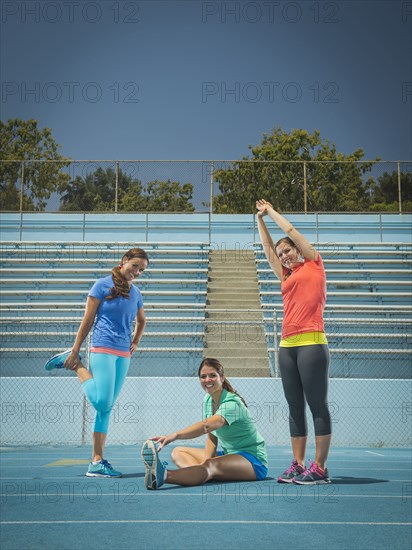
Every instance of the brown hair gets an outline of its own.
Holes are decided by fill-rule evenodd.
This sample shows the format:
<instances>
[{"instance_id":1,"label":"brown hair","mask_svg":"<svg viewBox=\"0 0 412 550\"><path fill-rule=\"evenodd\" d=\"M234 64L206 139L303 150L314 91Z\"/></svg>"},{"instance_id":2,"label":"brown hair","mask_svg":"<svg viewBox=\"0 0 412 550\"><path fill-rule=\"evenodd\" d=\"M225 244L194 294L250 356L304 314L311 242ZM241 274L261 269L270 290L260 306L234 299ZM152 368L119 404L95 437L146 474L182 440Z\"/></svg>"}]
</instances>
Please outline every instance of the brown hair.
<instances>
[{"instance_id":1,"label":"brown hair","mask_svg":"<svg viewBox=\"0 0 412 550\"><path fill-rule=\"evenodd\" d=\"M110 293L105 299L110 300L121 296L126 298L130 298L130 287L128 281L124 278L119 266L117 266L112 269L112 275L114 286L110 289ZM149 259L147 253L143 249L139 248L132 248L123 255L122 260L123 261L125 257L128 261L134 258L139 258L147 261L149 266Z\"/></svg>"},{"instance_id":2,"label":"brown hair","mask_svg":"<svg viewBox=\"0 0 412 550\"><path fill-rule=\"evenodd\" d=\"M293 240L289 237L284 237L280 239L275 243L274 247L276 255L277 255L276 250L279 245L283 242L287 243L288 244L299 251L300 253L300 250L296 245Z\"/></svg>"},{"instance_id":3,"label":"brown hair","mask_svg":"<svg viewBox=\"0 0 412 550\"><path fill-rule=\"evenodd\" d=\"M212 358L204 358L202 361L198 370L198 376L200 377L201 370L205 365L215 369L221 378L225 376L223 366L218 359ZM237 391L233 388L230 382L225 377L222 385L228 392L236 394L242 401L247 408L247 404L243 397L239 395Z\"/></svg>"},{"instance_id":4,"label":"brown hair","mask_svg":"<svg viewBox=\"0 0 412 550\"><path fill-rule=\"evenodd\" d=\"M276 251L277 247L282 243L286 243L288 244L300 252L300 250L296 245L293 240L289 237L283 237L276 242L274 246L274 250L277 257L278 257L278 255ZM286 270L282 278L284 281L292 274L292 270L284 268L286 269Z\"/></svg>"}]
</instances>

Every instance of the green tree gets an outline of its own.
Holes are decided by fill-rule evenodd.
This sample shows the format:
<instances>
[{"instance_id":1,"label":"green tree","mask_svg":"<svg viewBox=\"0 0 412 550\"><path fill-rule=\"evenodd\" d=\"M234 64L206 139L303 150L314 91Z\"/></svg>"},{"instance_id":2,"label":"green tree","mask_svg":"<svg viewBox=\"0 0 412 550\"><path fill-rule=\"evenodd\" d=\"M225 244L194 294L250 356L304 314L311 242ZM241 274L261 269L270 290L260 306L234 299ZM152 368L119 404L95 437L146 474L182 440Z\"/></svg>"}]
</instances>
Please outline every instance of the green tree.
<instances>
[{"instance_id":1,"label":"green tree","mask_svg":"<svg viewBox=\"0 0 412 550\"><path fill-rule=\"evenodd\" d=\"M74 180L68 182L62 191L60 211L115 211L116 193L116 172L111 168L104 169L100 167L92 173L84 177L77 176ZM124 207L127 203L126 195L134 199L135 203L137 199L141 198L142 186L140 180L135 180L120 169L118 173L118 210L128 210ZM141 206L145 201L140 201Z\"/></svg>"},{"instance_id":2,"label":"green tree","mask_svg":"<svg viewBox=\"0 0 412 550\"><path fill-rule=\"evenodd\" d=\"M118 205L118 210L121 211L133 211L131 212L145 211L147 204L147 200L143 192L143 186L140 180L130 178L127 185L122 186L122 188L119 194Z\"/></svg>"},{"instance_id":3,"label":"green tree","mask_svg":"<svg viewBox=\"0 0 412 550\"><path fill-rule=\"evenodd\" d=\"M194 208L190 201L192 199L193 191L193 185L189 183L182 184L178 182L172 182L171 180L163 181L154 180L148 183L146 189L147 204L146 209L152 211L156 211L161 212L165 211L174 212L193 212Z\"/></svg>"},{"instance_id":4,"label":"green tree","mask_svg":"<svg viewBox=\"0 0 412 550\"><path fill-rule=\"evenodd\" d=\"M122 191L119 202L119 211L160 212L193 212L194 208L190 201L192 197L193 187L191 183L181 184L170 180L162 181L155 180L147 183L145 190L140 181L134 180L128 187Z\"/></svg>"},{"instance_id":5,"label":"green tree","mask_svg":"<svg viewBox=\"0 0 412 550\"><path fill-rule=\"evenodd\" d=\"M399 211L399 196L398 175L397 171L394 171L390 174L386 172L381 176L377 178L377 182L371 182L371 186L372 204L371 209L375 211ZM404 211L412 211L412 173L401 173L400 178L402 209Z\"/></svg>"},{"instance_id":6,"label":"green tree","mask_svg":"<svg viewBox=\"0 0 412 550\"><path fill-rule=\"evenodd\" d=\"M168 180L164 182L155 180L148 183L145 190L141 181L130 176L119 170L118 181L118 212L124 211L193 212L194 208L190 201L192 197L193 187L190 183L182 184ZM65 211L115 211L116 173L112 168L103 169L99 168L94 172L84 177L77 177L66 185L63 191L60 210Z\"/></svg>"},{"instance_id":7,"label":"green tree","mask_svg":"<svg viewBox=\"0 0 412 550\"><path fill-rule=\"evenodd\" d=\"M21 197L23 210L35 210L40 211L44 209L52 193L58 190L67 183L69 176L60 170L69 164L69 159L64 158L58 153L59 146L55 141L49 128L39 129L37 120L31 119L25 121L17 118L9 120L5 123L0 120L0 162L0 176L1 208L5 210L19 210ZM21 194L22 160L24 164L23 194ZM55 161L53 162L32 162L34 161Z\"/></svg>"},{"instance_id":8,"label":"green tree","mask_svg":"<svg viewBox=\"0 0 412 550\"><path fill-rule=\"evenodd\" d=\"M327 140L322 139L319 132L315 131L311 134L305 130L295 129L288 133L280 128L275 128L270 135L264 134L261 144L249 147L252 155L215 172L215 179L219 186L220 194L214 198L214 213L245 213L254 212L256 198L262 197L273 202L276 207L284 211L298 211L304 208L304 161L306 161L307 205L308 210L329 211L351 211L364 210L369 204L368 184L364 179L364 174L370 170L372 162L360 162L364 155L363 151L358 149L348 156L338 152L335 145Z\"/></svg>"}]
</instances>

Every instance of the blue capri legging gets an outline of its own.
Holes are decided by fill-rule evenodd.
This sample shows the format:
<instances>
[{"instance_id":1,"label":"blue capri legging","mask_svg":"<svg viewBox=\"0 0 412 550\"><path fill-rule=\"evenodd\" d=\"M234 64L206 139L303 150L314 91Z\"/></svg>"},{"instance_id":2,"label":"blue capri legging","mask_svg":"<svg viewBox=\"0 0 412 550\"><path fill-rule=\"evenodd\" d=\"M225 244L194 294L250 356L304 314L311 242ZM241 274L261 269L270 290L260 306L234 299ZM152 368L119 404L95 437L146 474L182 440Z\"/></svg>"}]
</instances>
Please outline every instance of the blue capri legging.
<instances>
[{"instance_id":1,"label":"blue capri legging","mask_svg":"<svg viewBox=\"0 0 412 550\"><path fill-rule=\"evenodd\" d=\"M94 427L95 432L107 433L108 429L111 411L125 380L130 363L130 358L108 354L91 352L90 355L90 369L94 378L85 381L81 386L87 398L96 411L96 415Z\"/></svg>"}]
</instances>

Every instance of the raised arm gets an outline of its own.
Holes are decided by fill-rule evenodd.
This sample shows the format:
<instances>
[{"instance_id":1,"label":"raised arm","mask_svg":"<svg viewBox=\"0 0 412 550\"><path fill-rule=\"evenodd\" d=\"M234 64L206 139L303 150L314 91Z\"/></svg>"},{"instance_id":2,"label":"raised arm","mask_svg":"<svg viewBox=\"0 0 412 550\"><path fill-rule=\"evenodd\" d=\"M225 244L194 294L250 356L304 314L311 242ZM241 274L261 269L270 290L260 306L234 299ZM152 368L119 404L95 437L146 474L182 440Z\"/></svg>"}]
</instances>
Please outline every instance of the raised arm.
<instances>
[{"instance_id":1,"label":"raised arm","mask_svg":"<svg viewBox=\"0 0 412 550\"><path fill-rule=\"evenodd\" d=\"M258 211L257 218L259 234L265 255L274 274L281 280L282 278L282 265L276 254L273 241L263 218L267 213L270 203L260 200L256 204Z\"/></svg>"},{"instance_id":2,"label":"raised arm","mask_svg":"<svg viewBox=\"0 0 412 550\"><path fill-rule=\"evenodd\" d=\"M305 258L309 260L316 260L318 256L318 253L308 240L284 217L276 211L270 203L262 199L261 199L256 202L256 206L259 211L258 218L259 220L259 214L263 215L267 214L278 226L295 244Z\"/></svg>"}]
</instances>

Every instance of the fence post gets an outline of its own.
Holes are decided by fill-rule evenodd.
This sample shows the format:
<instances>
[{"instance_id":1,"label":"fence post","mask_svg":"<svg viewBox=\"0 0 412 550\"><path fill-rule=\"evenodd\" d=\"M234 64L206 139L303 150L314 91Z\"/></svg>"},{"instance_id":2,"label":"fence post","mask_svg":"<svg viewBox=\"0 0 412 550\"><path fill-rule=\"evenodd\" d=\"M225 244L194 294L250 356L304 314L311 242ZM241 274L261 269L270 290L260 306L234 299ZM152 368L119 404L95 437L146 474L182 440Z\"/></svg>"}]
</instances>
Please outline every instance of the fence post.
<instances>
[{"instance_id":1,"label":"fence post","mask_svg":"<svg viewBox=\"0 0 412 550\"><path fill-rule=\"evenodd\" d=\"M213 214L213 196L214 176L214 161L211 161L210 181L210 214Z\"/></svg>"},{"instance_id":2,"label":"fence post","mask_svg":"<svg viewBox=\"0 0 412 550\"><path fill-rule=\"evenodd\" d=\"M401 178L400 165L400 161L397 161L397 165L398 183L398 196L399 210L399 214L402 214L402 206L401 187Z\"/></svg>"},{"instance_id":3,"label":"fence post","mask_svg":"<svg viewBox=\"0 0 412 550\"><path fill-rule=\"evenodd\" d=\"M210 201L208 217L208 222L209 246L212 241L212 225L213 203L213 197L214 175L214 161L211 161L210 180Z\"/></svg>"},{"instance_id":4,"label":"fence post","mask_svg":"<svg viewBox=\"0 0 412 550\"><path fill-rule=\"evenodd\" d=\"M20 211L20 219L19 236L19 240L22 241L23 229L23 213L24 212Z\"/></svg>"},{"instance_id":5,"label":"fence post","mask_svg":"<svg viewBox=\"0 0 412 550\"><path fill-rule=\"evenodd\" d=\"M24 192L23 194L24 188L24 175L25 177L24 170L24 161L22 161L21 164L21 182L20 201L20 212L24 211L23 210L23 198Z\"/></svg>"},{"instance_id":6,"label":"fence post","mask_svg":"<svg viewBox=\"0 0 412 550\"><path fill-rule=\"evenodd\" d=\"M116 161L115 181L115 213L119 212L118 211L118 195L119 175L119 161Z\"/></svg>"},{"instance_id":7,"label":"fence post","mask_svg":"<svg viewBox=\"0 0 412 550\"><path fill-rule=\"evenodd\" d=\"M146 217L145 226L145 237L147 243L149 239L149 213L146 213L145 219Z\"/></svg>"},{"instance_id":8,"label":"fence post","mask_svg":"<svg viewBox=\"0 0 412 550\"><path fill-rule=\"evenodd\" d=\"M306 161L304 161L303 164L303 169L304 189L304 213L307 214L307 170Z\"/></svg>"}]
</instances>

